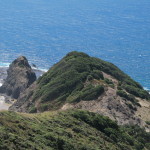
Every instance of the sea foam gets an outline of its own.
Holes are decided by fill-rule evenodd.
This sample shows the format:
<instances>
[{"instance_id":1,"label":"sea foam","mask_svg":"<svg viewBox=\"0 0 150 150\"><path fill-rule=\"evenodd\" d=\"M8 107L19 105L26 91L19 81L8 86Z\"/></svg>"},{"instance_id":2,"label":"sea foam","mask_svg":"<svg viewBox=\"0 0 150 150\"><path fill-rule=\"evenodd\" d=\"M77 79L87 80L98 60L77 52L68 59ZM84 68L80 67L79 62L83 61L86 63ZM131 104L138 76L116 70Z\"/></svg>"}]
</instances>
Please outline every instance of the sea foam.
<instances>
[{"instance_id":1,"label":"sea foam","mask_svg":"<svg viewBox=\"0 0 150 150\"><path fill-rule=\"evenodd\" d=\"M6 63L0 62L0 67L9 67L10 63Z\"/></svg>"}]
</instances>

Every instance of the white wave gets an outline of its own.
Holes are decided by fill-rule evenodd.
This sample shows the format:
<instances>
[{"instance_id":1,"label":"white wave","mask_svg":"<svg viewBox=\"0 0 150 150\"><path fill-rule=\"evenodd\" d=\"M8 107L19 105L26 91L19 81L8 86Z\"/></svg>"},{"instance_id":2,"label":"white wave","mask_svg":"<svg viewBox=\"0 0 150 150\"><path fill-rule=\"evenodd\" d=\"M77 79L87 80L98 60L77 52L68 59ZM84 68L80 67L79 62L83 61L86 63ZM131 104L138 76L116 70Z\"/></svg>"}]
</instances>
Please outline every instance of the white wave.
<instances>
[{"instance_id":1,"label":"white wave","mask_svg":"<svg viewBox=\"0 0 150 150\"><path fill-rule=\"evenodd\" d=\"M43 72L47 72L49 70L47 69L39 68L37 69Z\"/></svg>"},{"instance_id":2,"label":"white wave","mask_svg":"<svg viewBox=\"0 0 150 150\"><path fill-rule=\"evenodd\" d=\"M0 79L0 88L3 84L3 79Z\"/></svg>"},{"instance_id":3,"label":"white wave","mask_svg":"<svg viewBox=\"0 0 150 150\"><path fill-rule=\"evenodd\" d=\"M0 62L0 67L9 67L10 63L6 63Z\"/></svg>"},{"instance_id":4,"label":"white wave","mask_svg":"<svg viewBox=\"0 0 150 150\"><path fill-rule=\"evenodd\" d=\"M150 89L146 87L144 87L144 90L150 91Z\"/></svg>"},{"instance_id":5,"label":"white wave","mask_svg":"<svg viewBox=\"0 0 150 150\"><path fill-rule=\"evenodd\" d=\"M0 83L0 87L4 84Z\"/></svg>"},{"instance_id":6,"label":"white wave","mask_svg":"<svg viewBox=\"0 0 150 150\"><path fill-rule=\"evenodd\" d=\"M144 87L144 90L148 91L150 95L150 89L146 87Z\"/></svg>"},{"instance_id":7,"label":"white wave","mask_svg":"<svg viewBox=\"0 0 150 150\"><path fill-rule=\"evenodd\" d=\"M32 69L35 70L43 72L47 72L48 70L49 69L37 68L32 66Z\"/></svg>"},{"instance_id":8,"label":"white wave","mask_svg":"<svg viewBox=\"0 0 150 150\"><path fill-rule=\"evenodd\" d=\"M38 68L32 66L32 69L41 71L42 72L47 72L48 70L49 69L40 68L36 67ZM0 62L0 67L7 67L8 68L10 64L11 63L6 63Z\"/></svg>"}]
</instances>

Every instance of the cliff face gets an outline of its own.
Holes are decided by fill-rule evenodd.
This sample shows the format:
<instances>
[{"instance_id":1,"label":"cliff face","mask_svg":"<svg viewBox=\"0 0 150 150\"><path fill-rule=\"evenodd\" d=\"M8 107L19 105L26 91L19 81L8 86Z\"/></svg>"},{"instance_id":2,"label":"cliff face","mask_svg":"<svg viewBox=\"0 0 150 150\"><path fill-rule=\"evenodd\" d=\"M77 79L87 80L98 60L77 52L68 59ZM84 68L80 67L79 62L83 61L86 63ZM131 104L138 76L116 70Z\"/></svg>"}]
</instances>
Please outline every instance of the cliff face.
<instances>
[{"instance_id":1,"label":"cliff face","mask_svg":"<svg viewBox=\"0 0 150 150\"><path fill-rule=\"evenodd\" d=\"M19 97L20 93L24 91L27 88L36 80L36 76L34 72L32 71L31 67L28 62L26 58L23 56L20 57L13 61L9 68L7 72L7 77L4 83L0 89L0 93L4 93L9 96L10 96L15 99L17 99Z\"/></svg>"},{"instance_id":2,"label":"cliff face","mask_svg":"<svg viewBox=\"0 0 150 150\"><path fill-rule=\"evenodd\" d=\"M144 108L145 112L147 115L150 109L150 105L149 101L150 97L149 93L144 90L141 85L136 82L114 65L99 59L91 57L86 54L77 52L71 52L64 57L61 61L56 64L46 73L41 77L24 92L21 94L16 103L13 104L10 108L10 110L22 112L31 112L29 113L39 112L62 109L62 110L76 108L83 109L97 113L107 116L116 121L120 124L137 124L141 126L148 126L144 121L150 121L150 116L146 117L143 113L141 113ZM144 103L147 102L147 108L145 108Z\"/></svg>"}]
</instances>

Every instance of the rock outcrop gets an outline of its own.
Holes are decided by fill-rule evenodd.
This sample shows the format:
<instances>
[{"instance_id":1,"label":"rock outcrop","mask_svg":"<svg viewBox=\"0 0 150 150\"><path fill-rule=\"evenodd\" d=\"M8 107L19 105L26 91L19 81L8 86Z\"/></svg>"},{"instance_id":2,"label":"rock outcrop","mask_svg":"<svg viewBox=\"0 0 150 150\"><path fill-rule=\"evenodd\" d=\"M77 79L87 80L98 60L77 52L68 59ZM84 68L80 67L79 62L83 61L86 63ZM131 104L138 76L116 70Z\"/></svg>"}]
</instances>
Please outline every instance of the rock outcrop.
<instances>
[{"instance_id":1,"label":"rock outcrop","mask_svg":"<svg viewBox=\"0 0 150 150\"><path fill-rule=\"evenodd\" d=\"M28 60L23 56L20 57L13 61L11 65L10 65L8 70L7 71L7 77L4 82L4 83L0 89L0 93L4 93L9 96L10 96L15 99L17 99L20 95L20 93L24 91L27 88L36 80L36 76L28 62Z\"/></svg>"}]
</instances>

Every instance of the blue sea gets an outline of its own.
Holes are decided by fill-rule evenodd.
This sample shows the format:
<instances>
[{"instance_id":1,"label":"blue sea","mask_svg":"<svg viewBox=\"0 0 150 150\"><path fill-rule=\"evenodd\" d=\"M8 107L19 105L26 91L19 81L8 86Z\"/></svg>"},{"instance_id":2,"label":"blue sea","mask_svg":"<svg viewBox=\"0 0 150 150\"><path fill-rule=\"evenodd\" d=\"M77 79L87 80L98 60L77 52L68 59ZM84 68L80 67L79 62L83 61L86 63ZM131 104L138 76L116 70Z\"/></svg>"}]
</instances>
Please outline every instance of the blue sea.
<instances>
[{"instance_id":1,"label":"blue sea","mask_svg":"<svg viewBox=\"0 0 150 150\"><path fill-rule=\"evenodd\" d=\"M0 0L0 66L3 67L7 66L16 58L21 55L26 56L29 60L30 63L36 64L39 68L48 69L70 51L81 51L87 53L92 56L100 58L113 63L137 81L142 84L143 87L150 89L150 0Z\"/></svg>"}]
</instances>

